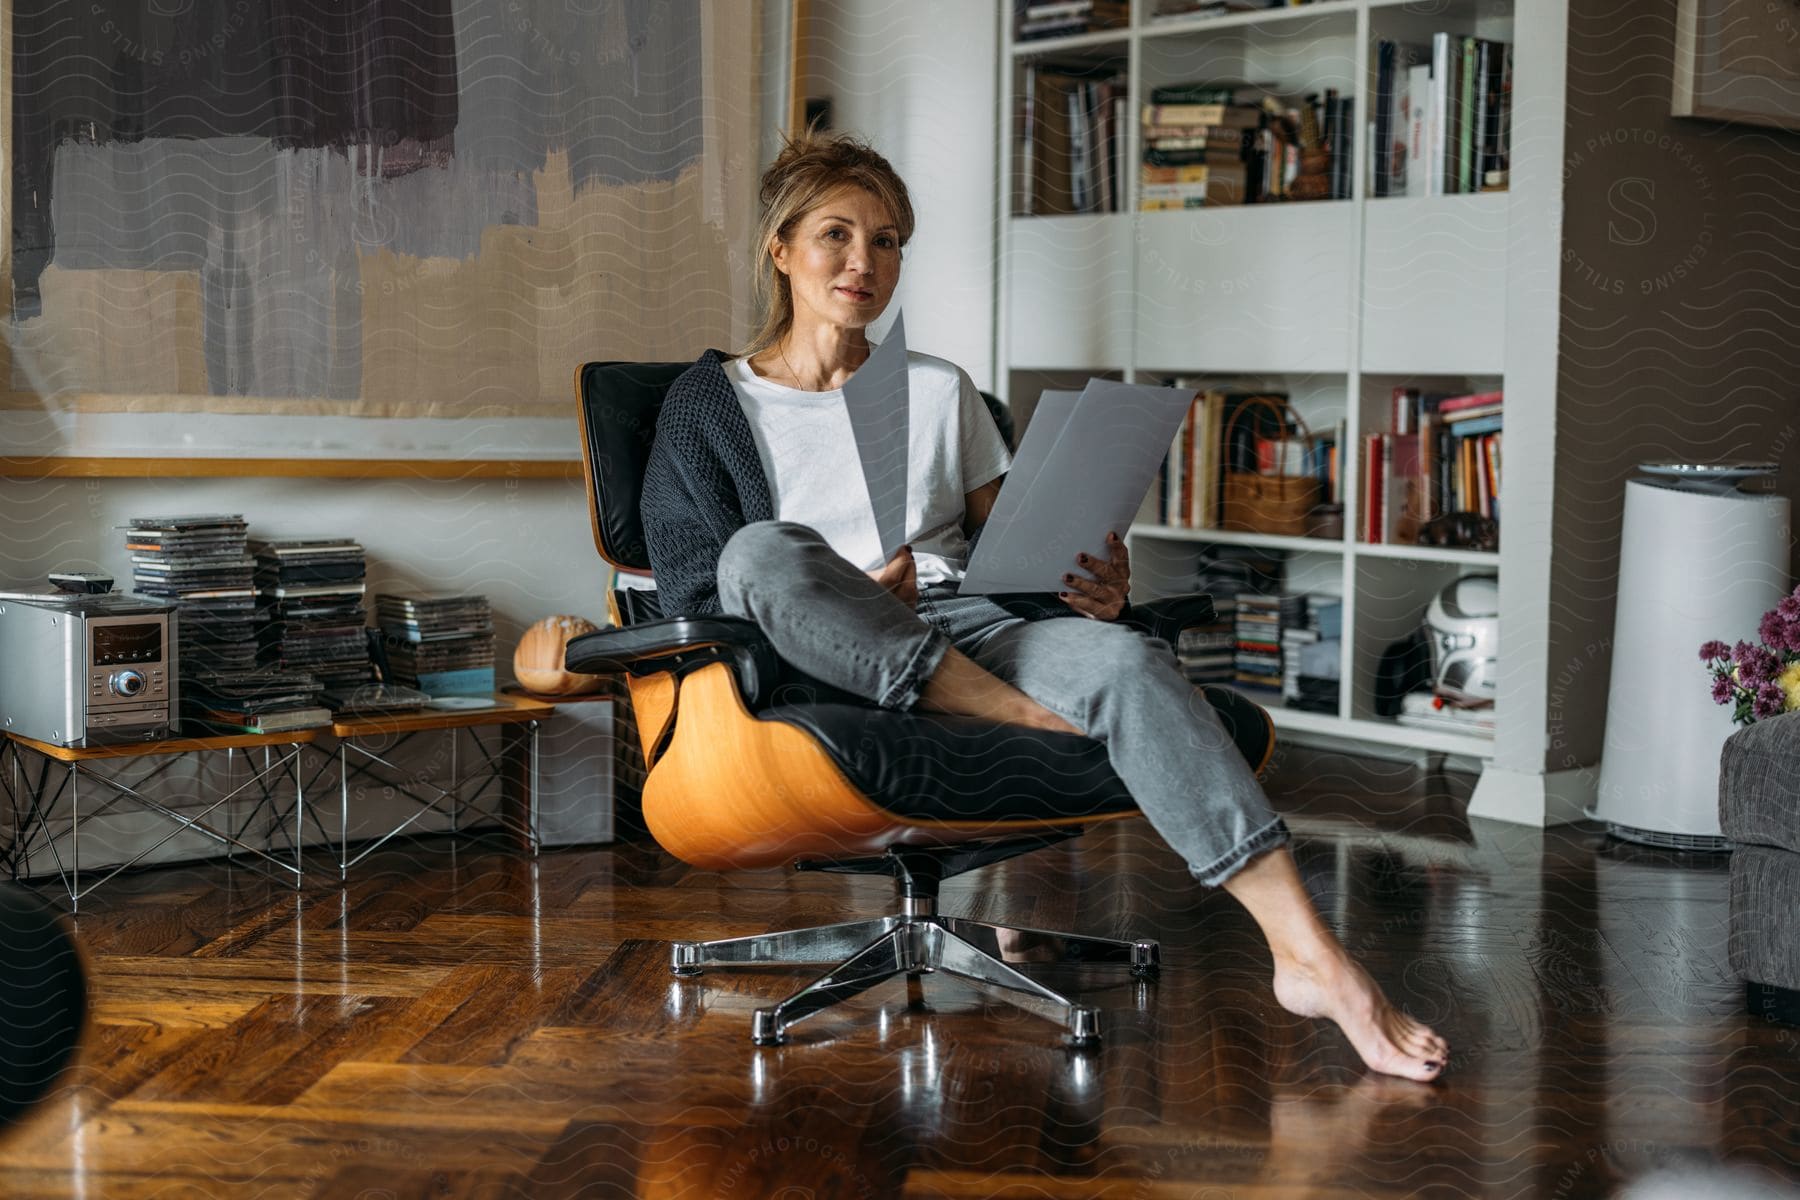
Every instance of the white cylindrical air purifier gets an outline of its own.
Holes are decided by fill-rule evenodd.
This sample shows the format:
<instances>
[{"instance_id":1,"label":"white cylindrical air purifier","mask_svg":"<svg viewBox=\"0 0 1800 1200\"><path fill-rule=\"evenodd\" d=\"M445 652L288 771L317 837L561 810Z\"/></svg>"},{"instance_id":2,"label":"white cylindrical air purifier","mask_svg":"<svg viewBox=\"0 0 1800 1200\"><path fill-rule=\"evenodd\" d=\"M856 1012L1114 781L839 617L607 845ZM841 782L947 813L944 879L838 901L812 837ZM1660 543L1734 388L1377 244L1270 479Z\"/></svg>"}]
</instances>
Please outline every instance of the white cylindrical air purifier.
<instances>
[{"instance_id":1,"label":"white cylindrical air purifier","mask_svg":"<svg viewBox=\"0 0 1800 1200\"><path fill-rule=\"evenodd\" d=\"M1774 464L1646 464L1626 486L1608 706L1595 816L1621 838L1682 849L1724 849L1717 812L1720 747L1734 730L1730 706L1716 705L1710 695L1711 678L1697 651L1709 639L1756 641L1759 620L1789 589L1789 500L1770 493L1737 490L1742 481L1770 476Z\"/></svg>"}]
</instances>

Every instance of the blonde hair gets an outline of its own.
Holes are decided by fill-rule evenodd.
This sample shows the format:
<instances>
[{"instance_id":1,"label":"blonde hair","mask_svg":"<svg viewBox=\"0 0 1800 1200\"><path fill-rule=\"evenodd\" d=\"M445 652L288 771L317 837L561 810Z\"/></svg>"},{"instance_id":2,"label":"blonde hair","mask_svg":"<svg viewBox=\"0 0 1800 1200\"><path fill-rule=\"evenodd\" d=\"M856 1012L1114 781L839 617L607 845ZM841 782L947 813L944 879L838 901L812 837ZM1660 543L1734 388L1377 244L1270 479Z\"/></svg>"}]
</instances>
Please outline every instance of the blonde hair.
<instances>
[{"instance_id":1,"label":"blonde hair","mask_svg":"<svg viewBox=\"0 0 1800 1200\"><path fill-rule=\"evenodd\" d=\"M863 188L889 211L895 224L899 246L904 247L914 232L915 220L906 186L887 160L864 141L851 134L827 134L811 131L789 139L762 176L760 192L762 215L757 231L757 262L754 279L760 326L741 356L748 358L774 345L788 332L794 317L789 279L777 267L770 248L774 241L789 241L797 224L822 203L829 194L846 185Z\"/></svg>"}]
</instances>

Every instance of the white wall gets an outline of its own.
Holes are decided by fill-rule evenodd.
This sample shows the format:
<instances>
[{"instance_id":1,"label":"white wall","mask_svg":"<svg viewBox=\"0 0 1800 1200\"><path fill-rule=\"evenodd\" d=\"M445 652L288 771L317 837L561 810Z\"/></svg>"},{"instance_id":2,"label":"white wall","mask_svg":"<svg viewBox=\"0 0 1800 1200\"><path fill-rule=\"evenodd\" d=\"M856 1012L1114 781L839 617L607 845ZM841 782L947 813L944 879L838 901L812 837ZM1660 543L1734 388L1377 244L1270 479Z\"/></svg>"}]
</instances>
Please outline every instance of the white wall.
<instances>
[{"instance_id":1,"label":"white wall","mask_svg":"<svg viewBox=\"0 0 1800 1200\"><path fill-rule=\"evenodd\" d=\"M803 94L832 98L834 127L866 136L907 181L918 221L895 304L906 312L908 346L958 363L983 389L994 390L994 253L997 242L997 63L1001 4L996 0L839 0L811 5L811 56Z\"/></svg>"}]
</instances>

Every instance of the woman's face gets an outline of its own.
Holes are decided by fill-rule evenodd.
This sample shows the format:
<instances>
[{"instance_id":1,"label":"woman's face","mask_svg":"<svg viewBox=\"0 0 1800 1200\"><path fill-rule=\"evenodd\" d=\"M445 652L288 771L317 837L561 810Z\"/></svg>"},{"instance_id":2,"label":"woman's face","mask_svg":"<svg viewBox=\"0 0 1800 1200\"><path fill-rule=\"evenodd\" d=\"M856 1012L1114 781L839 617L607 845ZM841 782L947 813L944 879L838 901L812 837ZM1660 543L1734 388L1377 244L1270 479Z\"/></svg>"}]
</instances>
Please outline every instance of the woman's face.
<instances>
[{"instance_id":1,"label":"woman's face","mask_svg":"<svg viewBox=\"0 0 1800 1200\"><path fill-rule=\"evenodd\" d=\"M887 307L898 281L901 260L899 235L891 214L871 193L852 184L835 190L796 223L789 241L776 240L770 248L776 265L789 279L796 324L822 324L861 329L875 320Z\"/></svg>"}]
</instances>

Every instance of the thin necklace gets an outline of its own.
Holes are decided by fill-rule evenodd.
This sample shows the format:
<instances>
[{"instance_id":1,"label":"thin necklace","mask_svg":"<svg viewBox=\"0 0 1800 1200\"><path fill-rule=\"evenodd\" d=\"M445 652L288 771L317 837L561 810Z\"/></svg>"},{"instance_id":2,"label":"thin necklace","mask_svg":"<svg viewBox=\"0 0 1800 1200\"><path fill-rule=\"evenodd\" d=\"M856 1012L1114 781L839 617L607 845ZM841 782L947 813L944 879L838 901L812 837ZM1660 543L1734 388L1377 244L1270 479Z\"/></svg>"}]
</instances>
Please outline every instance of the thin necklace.
<instances>
[{"instance_id":1,"label":"thin necklace","mask_svg":"<svg viewBox=\"0 0 1800 1200\"><path fill-rule=\"evenodd\" d=\"M806 389L800 386L801 382L797 373L785 355L784 343L778 342L777 346L778 354L788 370L797 390L829 390L827 389ZM865 353L865 362L868 357Z\"/></svg>"},{"instance_id":2,"label":"thin necklace","mask_svg":"<svg viewBox=\"0 0 1800 1200\"><path fill-rule=\"evenodd\" d=\"M800 387L800 381L796 371L792 368L791 364L786 358L784 346L779 342L777 346L779 354L785 366L790 372L790 377L793 381L793 385L799 390L808 390Z\"/></svg>"}]
</instances>

